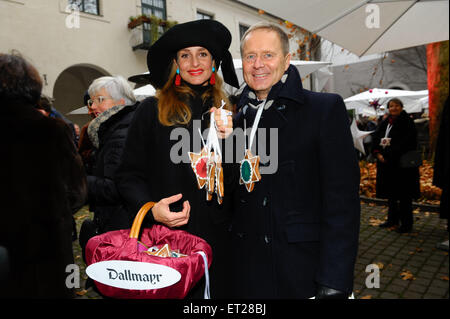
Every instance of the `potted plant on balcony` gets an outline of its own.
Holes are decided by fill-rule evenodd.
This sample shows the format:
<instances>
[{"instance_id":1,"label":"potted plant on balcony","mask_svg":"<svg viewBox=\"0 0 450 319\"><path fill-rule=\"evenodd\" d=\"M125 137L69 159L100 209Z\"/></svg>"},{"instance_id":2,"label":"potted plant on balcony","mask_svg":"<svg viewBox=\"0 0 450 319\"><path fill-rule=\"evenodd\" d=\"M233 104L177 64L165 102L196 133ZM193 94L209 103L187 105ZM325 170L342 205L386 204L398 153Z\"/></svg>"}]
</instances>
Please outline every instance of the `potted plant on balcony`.
<instances>
[{"instance_id":1,"label":"potted plant on balcony","mask_svg":"<svg viewBox=\"0 0 450 319\"><path fill-rule=\"evenodd\" d=\"M146 15L142 14L142 15L134 17L129 17L128 28L133 32L132 38L132 42L133 49L142 48L147 49L162 35L160 27L162 27L164 33L166 31L177 23L176 21L165 20L157 17L153 15L151 16ZM147 23L150 27L146 27L138 28L138 27Z\"/></svg>"},{"instance_id":2,"label":"potted plant on balcony","mask_svg":"<svg viewBox=\"0 0 450 319\"><path fill-rule=\"evenodd\" d=\"M141 25L144 23L151 23L151 17L148 16L144 14L137 16L130 16L129 19L128 27L129 29L133 29L140 25Z\"/></svg>"}]
</instances>

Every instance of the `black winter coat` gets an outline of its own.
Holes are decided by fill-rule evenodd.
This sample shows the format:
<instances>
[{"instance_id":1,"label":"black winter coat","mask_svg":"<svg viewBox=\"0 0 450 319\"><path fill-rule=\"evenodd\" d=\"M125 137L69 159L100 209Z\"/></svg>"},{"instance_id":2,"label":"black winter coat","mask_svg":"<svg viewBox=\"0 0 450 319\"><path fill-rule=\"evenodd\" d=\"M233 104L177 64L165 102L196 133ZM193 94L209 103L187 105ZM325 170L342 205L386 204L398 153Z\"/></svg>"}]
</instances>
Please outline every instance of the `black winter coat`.
<instances>
[{"instance_id":1,"label":"black winter coat","mask_svg":"<svg viewBox=\"0 0 450 319\"><path fill-rule=\"evenodd\" d=\"M0 245L8 248L10 259L10 279L0 290L0 298L58 298L73 297L72 292L66 285L66 278L74 273L66 272L66 267L74 263L72 248L72 215L85 203L87 191L86 180L81 159L76 150L70 129L63 121L43 116L31 105L18 101L0 101L0 130L2 152L0 158L0 200L1 204Z\"/></svg>"},{"instance_id":2,"label":"black winter coat","mask_svg":"<svg viewBox=\"0 0 450 319\"><path fill-rule=\"evenodd\" d=\"M232 223L232 238L234 298L308 298L316 295L318 284L347 293L352 292L354 264L356 260L359 232L360 205L359 200L359 169L350 131L348 118L342 98L334 94L315 93L303 89L297 69L290 65L287 80L274 102L263 114L257 130L266 129L266 136L270 136L269 129L276 130L278 135L274 145L267 137L265 153L277 152L277 170L272 174L262 174L262 179L255 184L253 192L249 193L243 185L239 185L234 195L234 213ZM242 111L236 115L235 126L244 127L244 117ZM244 107L243 99L248 91L248 86L242 94L238 107ZM261 162L261 170L268 164L273 166L275 157L268 163Z\"/></svg>"},{"instance_id":3,"label":"black winter coat","mask_svg":"<svg viewBox=\"0 0 450 319\"><path fill-rule=\"evenodd\" d=\"M135 215L124 207L124 202L117 189L114 179L121 160L129 127L138 104L126 106L117 113L111 116L99 126L97 132L98 136L99 146L95 151L95 164L93 168L93 175L88 175L89 202L90 210L94 212L94 220L97 225L99 233L103 233L109 231L130 228Z\"/></svg>"},{"instance_id":4,"label":"black winter coat","mask_svg":"<svg viewBox=\"0 0 450 319\"><path fill-rule=\"evenodd\" d=\"M228 222L230 214L229 201L226 196L222 205L218 204L215 195L211 201L206 201L206 194L205 189L198 189L195 175L191 167L188 155L190 151L199 152L202 146L198 130L199 126L203 130L208 128L209 110L212 105L209 101L202 103L200 96L201 92L189 101L192 112L192 121L186 126L162 126L158 119L157 99L153 97L148 98L141 103L137 110L129 130L122 163L116 176L118 188L131 211L137 212L143 204L149 201L157 202L164 198L180 193L184 196L180 201L170 206L172 212L182 211L182 202L188 200L191 207L190 216L188 224L180 228L202 238L208 242L212 248L213 254L212 264L210 268L211 292L211 298L224 298L229 296L227 290L229 283L227 275L229 270L227 263L229 259ZM204 284L202 280L188 297L203 298ZM147 224L154 222L151 218L147 218Z\"/></svg>"},{"instance_id":5,"label":"black winter coat","mask_svg":"<svg viewBox=\"0 0 450 319\"><path fill-rule=\"evenodd\" d=\"M372 152L375 154L378 152L382 154L386 162L385 163L377 162L376 193L376 197L381 198L391 198L393 199L406 198L418 199L420 195L419 168L400 168L399 161L401 156L411 150L416 150L417 146L417 133L414 122L404 110L394 121L388 137L391 137L390 146L383 148L380 144L381 139L385 137L385 133L389 122L390 116L380 123L377 129L373 134Z\"/></svg>"}]
</instances>

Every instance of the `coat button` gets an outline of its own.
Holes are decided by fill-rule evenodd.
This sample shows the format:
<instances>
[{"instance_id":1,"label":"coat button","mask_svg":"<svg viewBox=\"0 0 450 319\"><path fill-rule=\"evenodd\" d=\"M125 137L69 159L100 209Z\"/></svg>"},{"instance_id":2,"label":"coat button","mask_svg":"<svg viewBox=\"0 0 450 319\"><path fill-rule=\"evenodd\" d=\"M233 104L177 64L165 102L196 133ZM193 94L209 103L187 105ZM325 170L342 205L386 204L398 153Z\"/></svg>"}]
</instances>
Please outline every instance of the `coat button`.
<instances>
[{"instance_id":1,"label":"coat button","mask_svg":"<svg viewBox=\"0 0 450 319\"><path fill-rule=\"evenodd\" d=\"M268 198L265 196L263 199L262 206L265 207L267 206L268 202Z\"/></svg>"}]
</instances>

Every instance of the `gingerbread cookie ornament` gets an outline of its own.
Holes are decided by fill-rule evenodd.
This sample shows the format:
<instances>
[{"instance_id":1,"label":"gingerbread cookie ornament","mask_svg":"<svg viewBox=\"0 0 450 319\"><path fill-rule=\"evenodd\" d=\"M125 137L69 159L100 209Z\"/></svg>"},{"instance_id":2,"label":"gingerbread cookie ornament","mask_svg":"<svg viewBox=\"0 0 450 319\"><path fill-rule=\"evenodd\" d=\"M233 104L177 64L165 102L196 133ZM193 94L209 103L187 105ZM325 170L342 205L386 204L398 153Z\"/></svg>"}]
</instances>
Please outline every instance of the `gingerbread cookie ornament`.
<instances>
[{"instance_id":1,"label":"gingerbread cookie ornament","mask_svg":"<svg viewBox=\"0 0 450 319\"><path fill-rule=\"evenodd\" d=\"M249 143L249 147L245 149L245 153L244 157L240 162L240 178L239 182L241 185L244 184L248 192L253 191L255 183L261 180L261 175L259 169L259 165L260 157L257 155L253 156L251 149L258 126L264 107L264 103L262 103L258 106L258 110L251 130ZM244 133L246 130L244 126Z\"/></svg>"},{"instance_id":2,"label":"gingerbread cookie ornament","mask_svg":"<svg viewBox=\"0 0 450 319\"><path fill-rule=\"evenodd\" d=\"M189 157L191 162L191 166L196 176L198 185L198 188L201 189L206 185L208 178L207 172L208 152L205 146L201 151L202 152L198 153L188 152Z\"/></svg>"},{"instance_id":3,"label":"gingerbread cookie ornament","mask_svg":"<svg viewBox=\"0 0 450 319\"><path fill-rule=\"evenodd\" d=\"M259 170L259 160L260 160L259 156L253 156L250 150L247 149L244 159L240 161L240 185L244 184L248 192L252 191L254 187L254 183L261 180L261 176Z\"/></svg>"},{"instance_id":4,"label":"gingerbread cookie ornament","mask_svg":"<svg viewBox=\"0 0 450 319\"><path fill-rule=\"evenodd\" d=\"M206 193L206 200L210 202L215 192L217 196L217 200L220 205L223 202L224 192L223 178L222 157L220 146L217 133L217 127L215 122L214 113L211 113L210 127L206 143L204 142L200 129L199 131L203 144L203 148L200 153L188 152L189 157L191 162L191 166L196 176L197 182L199 189L205 187ZM222 100L222 106L219 108L222 112L221 117L226 120L226 116L230 114L222 108L225 104Z\"/></svg>"}]
</instances>

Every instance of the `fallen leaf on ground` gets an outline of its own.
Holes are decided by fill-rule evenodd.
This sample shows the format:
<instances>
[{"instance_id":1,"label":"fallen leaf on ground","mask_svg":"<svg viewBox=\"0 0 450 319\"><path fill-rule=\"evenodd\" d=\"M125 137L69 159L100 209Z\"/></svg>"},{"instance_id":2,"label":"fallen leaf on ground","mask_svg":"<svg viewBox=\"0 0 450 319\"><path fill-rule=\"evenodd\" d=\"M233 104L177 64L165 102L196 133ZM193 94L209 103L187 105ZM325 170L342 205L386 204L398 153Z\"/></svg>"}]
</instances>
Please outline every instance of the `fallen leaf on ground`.
<instances>
[{"instance_id":1,"label":"fallen leaf on ground","mask_svg":"<svg viewBox=\"0 0 450 319\"><path fill-rule=\"evenodd\" d=\"M369 224L372 226L378 226L384 222L384 220L381 220L371 216L370 218L369 216Z\"/></svg>"},{"instance_id":2,"label":"fallen leaf on ground","mask_svg":"<svg viewBox=\"0 0 450 319\"><path fill-rule=\"evenodd\" d=\"M378 265L379 270L382 270L384 268L384 264L380 262L376 263L377 267Z\"/></svg>"},{"instance_id":3,"label":"fallen leaf on ground","mask_svg":"<svg viewBox=\"0 0 450 319\"><path fill-rule=\"evenodd\" d=\"M414 280L416 279L413 275L409 270L405 270L407 271L403 271L400 275L403 281L404 280Z\"/></svg>"},{"instance_id":4,"label":"fallen leaf on ground","mask_svg":"<svg viewBox=\"0 0 450 319\"><path fill-rule=\"evenodd\" d=\"M87 292L88 291L84 289L80 291L76 291L76 294L80 296L82 296L86 294Z\"/></svg>"}]
</instances>

